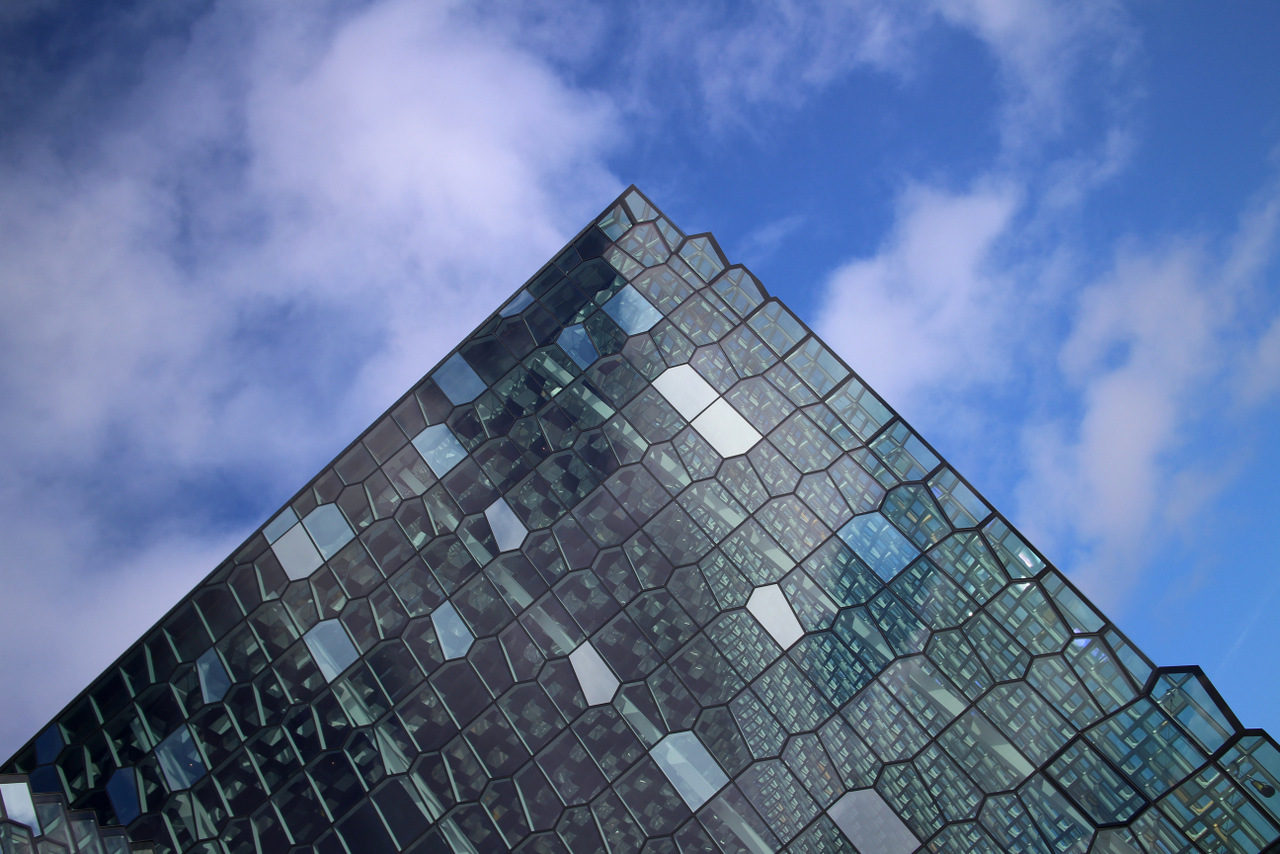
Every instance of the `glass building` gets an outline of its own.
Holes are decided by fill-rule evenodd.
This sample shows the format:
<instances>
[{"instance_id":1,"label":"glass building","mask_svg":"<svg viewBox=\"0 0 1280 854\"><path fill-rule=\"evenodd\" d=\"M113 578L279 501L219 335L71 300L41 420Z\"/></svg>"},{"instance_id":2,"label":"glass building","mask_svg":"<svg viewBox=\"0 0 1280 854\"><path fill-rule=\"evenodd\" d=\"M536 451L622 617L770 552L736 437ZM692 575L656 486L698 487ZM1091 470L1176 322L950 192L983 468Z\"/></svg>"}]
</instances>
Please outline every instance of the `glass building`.
<instances>
[{"instance_id":1,"label":"glass building","mask_svg":"<svg viewBox=\"0 0 1280 854\"><path fill-rule=\"evenodd\" d=\"M727 263L711 235L686 236L632 188L503 305L1 768L167 854L389 854L393 852L774 852L1124 854L1263 852L1280 838L1280 749L1264 731L1245 729L1197 667L1157 668L745 268Z\"/></svg>"}]
</instances>

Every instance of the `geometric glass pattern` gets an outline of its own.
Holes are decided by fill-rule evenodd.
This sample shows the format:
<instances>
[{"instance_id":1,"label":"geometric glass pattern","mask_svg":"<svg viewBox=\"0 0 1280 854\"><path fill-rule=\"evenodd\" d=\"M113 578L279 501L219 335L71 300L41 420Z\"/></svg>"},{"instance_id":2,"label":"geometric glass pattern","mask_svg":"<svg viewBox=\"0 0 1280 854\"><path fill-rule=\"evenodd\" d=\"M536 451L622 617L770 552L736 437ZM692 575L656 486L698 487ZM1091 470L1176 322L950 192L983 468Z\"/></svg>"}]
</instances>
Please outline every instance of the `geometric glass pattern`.
<instances>
[{"instance_id":1,"label":"geometric glass pattern","mask_svg":"<svg viewBox=\"0 0 1280 854\"><path fill-rule=\"evenodd\" d=\"M772 852L1130 854L1261 852L1280 839L1280 748L1265 732L1243 728L1198 667L1157 668L745 267L728 263L711 235L686 236L634 188L628 190L2 767L162 852L336 854L399 852Z\"/></svg>"}]
</instances>

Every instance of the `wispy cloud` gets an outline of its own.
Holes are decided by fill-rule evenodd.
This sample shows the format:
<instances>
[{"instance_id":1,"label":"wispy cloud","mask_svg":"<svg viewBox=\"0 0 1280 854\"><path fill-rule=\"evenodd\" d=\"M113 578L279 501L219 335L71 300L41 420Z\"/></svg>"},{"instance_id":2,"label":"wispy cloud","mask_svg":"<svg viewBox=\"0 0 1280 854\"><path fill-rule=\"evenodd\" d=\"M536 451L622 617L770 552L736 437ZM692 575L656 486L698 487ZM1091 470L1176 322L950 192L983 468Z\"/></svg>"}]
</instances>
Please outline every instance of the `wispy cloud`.
<instances>
[{"instance_id":1,"label":"wispy cloud","mask_svg":"<svg viewBox=\"0 0 1280 854\"><path fill-rule=\"evenodd\" d=\"M265 514L328 456L415 380L622 185L604 162L617 137L616 113L606 97L567 83L545 62L441 7L389 1L356 12L287 14L223 5L192 21L187 39L158 46L104 92L101 56L49 93L47 111L5 135L0 188L0 389L7 401L0 418L11 488L0 493L5 598L41 615L57 611L55 599L68 597L66 614L102 613L102 619L73 618L37 653L0 659L5 684L39 685L24 710L5 709L14 726L3 739L29 733L248 533L238 519L213 527L204 515L227 497L192 491L191 483L234 483L235 499ZM38 625L12 618L0 626L0 647L10 651L42 643ZM81 115L67 108L88 92L96 105Z\"/></svg>"},{"instance_id":2,"label":"wispy cloud","mask_svg":"<svg viewBox=\"0 0 1280 854\"><path fill-rule=\"evenodd\" d=\"M924 395L948 384L990 381L1003 374L1007 347L1013 343L1011 316L1017 305L1014 281L1004 272L995 254L1019 206L1021 192L1010 182L991 181L959 194L920 185L908 189L900 199L893 233L874 257L850 262L833 273L827 282L817 330L896 406L907 411L924 404Z\"/></svg>"},{"instance_id":3,"label":"wispy cloud","mask_svg":"<svg viewBox=\"0 0 1280 854\"><path fill-rule=\"evenodd\" d=\"M1058 136L1068 125L1081 120L1084 105L1100 97L1107 106L1106 128L1127 123L1127 113L1139 91L1126 73L1136 50L1136 37L1122 6L1108 0L1063 3L1056 0L933 0L932 6L950 24L968 31L984 43L998 64L1006 92L1000 123L1005 153L1019 159L1033 154L1044 142Z\"/></svg>"},{"instance_id":4,"label":"wispy cloud","mask_svg":"<svg viewBox=\"0 0 1280 854\"><path fill-rule=\"evenodd\" d=\"M1156 543L1168 538L1232 479L1229 458L1218 473L1196 470L1178 455L1207 417L1230 418L1233 390L1243 387L1256 396L1267 390L1265 361L1253 355L1270 351L1269 333L1257 338L1257 325L1249 316L1262 273L1276 254L1277 228L1275 198L1265 198L1244 216L1238 231L1218 252L1206 237L1177 237L1152 246L1130 245L1119 251L1110 270L1078 293L1069 331L1060 351L1060 371L1078 401L1077 413L1028 426L1025 435L1030 466L1020 491L1030 527L1063 544L1074 543L1076 580L1104 607L1121 605L1147 568Z\"/></svg>"}]
</instances>

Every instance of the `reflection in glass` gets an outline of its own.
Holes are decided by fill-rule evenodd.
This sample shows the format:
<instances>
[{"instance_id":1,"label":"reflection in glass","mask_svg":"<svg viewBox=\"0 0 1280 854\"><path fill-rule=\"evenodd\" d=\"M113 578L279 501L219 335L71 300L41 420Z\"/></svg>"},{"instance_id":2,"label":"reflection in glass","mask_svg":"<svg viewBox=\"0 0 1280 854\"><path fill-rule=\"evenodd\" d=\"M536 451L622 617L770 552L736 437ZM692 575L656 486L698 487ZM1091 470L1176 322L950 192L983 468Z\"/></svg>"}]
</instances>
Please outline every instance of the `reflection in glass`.
<instances>
[{"instance_id":1,"label":"reflection in glass","mask_svg":"<svg viewBox=\"0 0 1280 854\"><path fill-rule=\"evenodd\" d=\"M305 642L326 680L330 682L357 659L357 650L338 619L320 621L303 636Z\"/></svg>"},{"instance_id":2,"label":"reflection in glass","mask_svg":"<svg viewBox=\"0 0 1280 854\"><path fill-rule=\"evenodd\" d=\"M716 392L693 368L686 364L673 367L665 371L653 381L653 385L686 420L692 420L718 397Z\"/></svg>"},{"instance_id":3,"label":"reflection in glass","mask_svg":"<svg viewBox=\"0 0 1280 854\"><path fill-rule=\"evenodd\" d=\"M215 649L211 648L198 658L196 662L202 697L205 703L220 701L231 685L231 681Z\"/></svg>"},{"instance_id":4,"label":"reflection in glass","mask_svg":"<svg viewBox=\"0 0 1280 854\"><path fill-rule=\"evenodd\" d=\"M605 312L629 335L635 335L647 331L662 319L662 314L638 292L630 284L619 290L604 306Z\"/></svg>"},{"instance_id":5,"label":"reflection in glass","mask_svg":"<svg viewBox=\"0 0 1280 854\"><path fill-rule=\"evenodd\" d=\"M437 477L442 477L466 457L466 452L446 424L436 424L426 428L413 439L412 443L422 456Z\"/></svg>"},{"instance_id":6,"label":"reflection in glass","mask_svg":"<svg viewBox=\"0 0 1280 854\"><path fill-rule=\"evenodd\" d=\"M475 639L451 602L445 602L431 613L431 619L443 654L446 660L460 658L466 655Z\"/></svg>"},{"instance_id":7,"label":"reflection in glass","mask_svg":"<svg viewBox=\"0 0 1280 854\"><path fill-rule=\"evenodd\" d=\"M684 731L670 734L651 749L650 754L691 809L696 811L729 781L727 777L693 732Z\"/></svg>"},{"instance_id":8,"label":"reflection in glass","mask_svg":"<svg viewBox=\"0 0 1280 854\"><path fill-rule=\"evenodd\" d=\"M918 556L919 552L901 532L879 513L871 513L855 517L838 532L840 537L860 558L874 569L885 581L889 581Z\"/></svg>"},{"instance_id":9,"label":"reflection in glass","mask_svg":"<svg viewBox=\"0 0 1280 854\"><path fill-rule=\"evenodd\" d=\"M722 397L714 402L693 421L692 425L697 432L710 443L721 456L728 457L744 454L756 445L761 439L761 434Z\"/></svg>"},{"instance_id":10,"label":"reflection in glass","mask_svg":"<svg viewBox=\"0 0 1280 854\"><path fill-rule=\"evenodd\" d=\"M294 525L273 544L271 548L288 577L295 580L307 577L321 565L323 560L303 525L299 523Z\"/></svg>"},{"instance_id":11,"label":"reflection in glass","mask_svg":"<svg viewBox=\"0 0 1280 854\"><path fill-rule=\"evenodd\" d=\"M527 530L504 499L499 498L485 510L485 515L500 550L507 551L519 548L527 535Z\"/></svg>"},{"instance_id":12,"label":"reflection in glass","mask_svg":"<svg viewBox=\"0 0 1280 854\"><path fill-rule=\"evenodd\" d=\"M335 504L322 504L310 512L302 521L303 525L311 535L321 554L326 560L332 557L353 538L354 534L342 513Z\"/></svg>"},{"instance_id":13,"label":"reflection in glass","mask_svg":"<svg viewBox=\"0 0 1280 854\"><path fill-rule=\"evenodd\" d=\"M262 530L269 543L273 543L278 539L298 521L298 517L291 506L287 506Z\"/></svg>"},{"instance_id":14,"label":"reflection in glass","mask_svg":"<svg viewBox=\"0 0 1280 854\"><path fill-rule=\"evenodd\" d=\"M203 776L206 770L197 752L187 725L183 724L156 747L155 754L170 790L176 791L188 788Z\"/></svg>"},{"instance_id":15,"label":"reflection in glass","mask_svg":"<svg viewBox=\"0 0 1280 854\"><path fill-rule=\"evenodd\" d=\"M505 317L511 317L520 313L533 302L533 298L528 290L521 290L517 295L510 300L499 312L500 316Z\"/></svg>"},{"instance_id":16,"label":"reflection in glass","mask_svg":"<svg viewBox=\"0 0 1280 854\"><path fill-rule=\"evenodd\" d=\"M747 609L773 637L784 650L794 644L804 633L792 609L780 587L775 584L755 588L747 603Z\"/></svg>"},{"instance_id":17,"label":"reflection in glass","mask_svg":"<svg viewBox=\"0 0 1280 854\"><path fill-rule=\"evenodd\" d=\"M141 811L137 787L136 777L134 768L118 768L112 775L106 786L107 793L120 824L127 824L137 818Z\"/></svg>"},{"instance_id":18,"label":"reflection in glass","mask_svg":"<svg viewBox=\"0 0 1280 854\"><path fill-rule=\"evenodd\" d=\"M588 642L581 645L568 656L589 706L600 705L611 701L617 690L619 681L592 645Z\"/></svg>"},{"instance_id":19,"label":"reflection in glass","mask_svg":"<svg viewBox=\"0 0 1280 854\"><path fill-rule=\"evenodd\" d=\"M432 374L432 378L453 404L458 405L470 402L486 390L486 385L459 353L455 353L448 359Z\"/></svg>"},{"instance_id":20,"label":"reflection in glass","mask_svg":"<svg viewBox=\"0 0 1280 854\"><path fill-rule=\"evenodd\" d=\"M564 328L556 342L573 360L578 366L584 370L599 358L599 354L590 339L582 324L576 324Z\"/></svg>"},{"instance_id":21,"label":"reflection in glass","mask_svg":"<svg viewBox=\"0 0 1280 854\"><path fill-rule=\"evenodd\" d=\"M880 854L909 854L919 846L919 841L875 790L864 789L848 793L829 808L828 813L859 851Z\"/></svg>"},{"instance_id":22,"label":"reflection in glass","mask_svg":"<svg viewBox=\"0 0 1280 854\"><path fill-rule=\"evenodd\" d=\"M5 818L28 826L38 835L42 832L32 799L30 788L26 782L0 783L0 799L3 803Z\"/></svg>"}]
</instances>

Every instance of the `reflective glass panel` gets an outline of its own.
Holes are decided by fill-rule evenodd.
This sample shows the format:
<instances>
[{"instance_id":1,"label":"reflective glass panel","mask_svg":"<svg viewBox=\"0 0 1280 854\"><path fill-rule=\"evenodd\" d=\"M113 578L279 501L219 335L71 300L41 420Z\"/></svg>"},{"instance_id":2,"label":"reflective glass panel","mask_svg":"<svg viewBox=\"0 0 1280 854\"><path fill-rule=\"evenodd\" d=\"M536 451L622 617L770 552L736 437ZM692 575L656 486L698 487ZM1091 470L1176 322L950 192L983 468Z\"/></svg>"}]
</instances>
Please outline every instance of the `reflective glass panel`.
<instances>
[{"instance_id":1,"label":"reflective glass panel","mask_svg":"<svg viewBox=\"0 0 1280 854\"><path fill-rule=\"evenodd\" d=\"M602 658L590 643L584 643L571 653L569 658L588 704L592 706L610 702L617 691L619 682Z\"/></svg>"},{"instance_id":2,"label":"reflective glass panel","mask_svg":"<svg viewBox=\"0 0 1280 854\"><path fill-rule=\"evenodd\" d=\"M475 639L451 602L445 602L432 612L431 619L442 651L446 660L464 657Z\"/></svg>"},{"instance_id":3,"label":"reflective glass panel","mask_svg":"<svg viewBox=\"0 0 1280 854\"><path fill-rule=\"evenodd\" d=\"M183 724L156 747L155 754L170 790L175 791L188 788L206 774L206 769L198 754L187 726Z\"/></svg>"},{"instance_id":4,"label":"reflective glass panel","mask_svg":"<svg viewBox=\"0 0 1280 854\"><path fill-rule=\"evenodd\" d=\"M305 579L323 563L322 557L302 524L295 524L270 547L289 579Z\"/></svg>"},{"instance_id":5,"label":"reflective glass panel","mask_svg":"<svg viewBox=\"0 0 1280 854\"><path fill-rule=\"evenodd\" d=\"M684 731L670 734L650 750L651 755L690 808L696 810L704 804L728 782L728 778L693 732Z\"/></svg>"},{"instance_id":6,"label":"reflective glass panel","mask_svg":"<svg viewBox=\"0 0 1280 854\"><path fill-rule=\"evenodd\" d=\"M332 681L357 659L357 652L350 638L338 620L331 619L317 623L304 636L304 640L313 658L327 681Z\"/></svg>"},{"instance_id":7,"label":"reflective glass panel","mask_svg":"<svg viewBox=\"0 0 1280 854\"><path fill-rule=\"evenodd\" d=\"M662 314L638 292L631 285L627 285L605 303L604 310L628 335L635 335L647 331L662 319Z\"/></svg>"},{"instance_id":8,"label":"reflective glass panel","mask_svg":"<svg viewBox=\"0 0 1280 854\"><path fill-rule=\"evenodd\" d=\"M427 427L412 440L414 445L437 477L442 477L466 457L466 452L446 424L437 424Z\"/></svg>"},{"instance_id":9,"label":"reflective glass panel","mask_svg":"<svg viewBox=\"0 0 1280 854\"><path fill-rule=\"evenodd\" d=\"M432 378L453 404L460 405L472 401L486 390L486 385L459 353L455 353L448 359L432 374Z\"/></svg>"}]
</instances>

